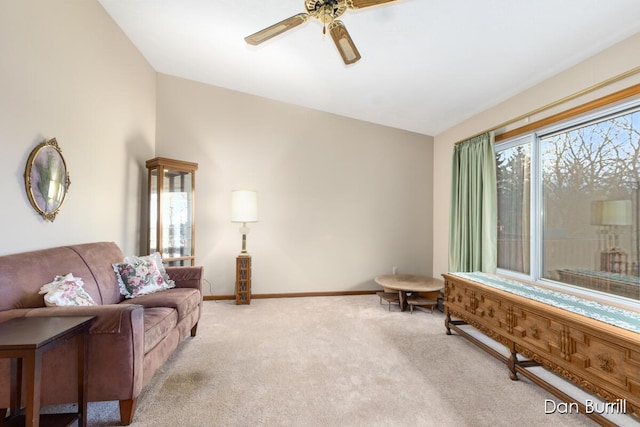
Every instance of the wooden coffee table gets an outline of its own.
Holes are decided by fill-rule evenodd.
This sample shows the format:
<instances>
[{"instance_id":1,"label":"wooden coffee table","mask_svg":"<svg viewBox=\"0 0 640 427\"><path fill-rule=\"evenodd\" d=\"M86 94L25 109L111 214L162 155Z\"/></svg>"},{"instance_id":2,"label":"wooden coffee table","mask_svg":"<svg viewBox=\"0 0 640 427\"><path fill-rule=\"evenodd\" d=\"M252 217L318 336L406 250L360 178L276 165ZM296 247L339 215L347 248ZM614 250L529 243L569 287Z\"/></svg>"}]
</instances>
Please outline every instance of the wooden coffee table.
<instances>
[{"instance_id":1,"label":"wooden coffee table","mask_svg":"<svg viewBox=\"0 0 640 427\"><path fill-rule=\"evenodd\" d=\"M41 418L55 425L68 425L77 419L79 427L86 425L87 402L85 397L87 362L86 337L94 317L90 316L75 317L26 317L16 318L0 323L0 358L11 358L10 391L10 416L4 423L0 420L2 426L24 425L29 426L39 426ZM77 340L78 398L78 412L69 414L48 414L40 416L41 367L43 353L54 348L72 338ZM26 412L21 409L23 375L26 379Z\"/></svg>"},{"instance_id":2,"label":"wooden coffee table","mask_svg":"<svg viewBox=\"0 0 640 427\"><path fill-rule=\"evenodd\" d=\"M436 278L432 278L424 276L400 274L398 275L384 275L376 277L375 282L384 288L387 293L389 290L398 291L399 295L401 311L404 311L410 302L414 305L432 307L437 305L438 294L444 287L444 281ZM412 293L412 302L407 300L407 293Z\"/></svg>"}]
</instances>

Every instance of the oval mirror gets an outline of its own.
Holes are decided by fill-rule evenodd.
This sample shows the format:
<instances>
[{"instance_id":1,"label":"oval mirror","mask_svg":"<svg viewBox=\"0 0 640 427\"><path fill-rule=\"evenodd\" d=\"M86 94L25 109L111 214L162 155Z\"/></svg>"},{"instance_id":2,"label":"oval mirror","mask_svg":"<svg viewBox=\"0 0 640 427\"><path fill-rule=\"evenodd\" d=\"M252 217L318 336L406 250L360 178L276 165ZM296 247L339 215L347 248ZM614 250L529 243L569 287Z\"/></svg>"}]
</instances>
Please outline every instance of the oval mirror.
<instances>
[{"instance_id":1,"label":"oval mirror","mask_svg":"<svg viewBox=\"0 0 640 427\"><path fill-rule=\"evenodd\" d=\"M46 221L53 222L64 200L70 184L69 174L60 148L55 137L38 145L31 153L28 159L25 172L25 183L27 195L32 206Z\"/></svg>"}]
</instances>

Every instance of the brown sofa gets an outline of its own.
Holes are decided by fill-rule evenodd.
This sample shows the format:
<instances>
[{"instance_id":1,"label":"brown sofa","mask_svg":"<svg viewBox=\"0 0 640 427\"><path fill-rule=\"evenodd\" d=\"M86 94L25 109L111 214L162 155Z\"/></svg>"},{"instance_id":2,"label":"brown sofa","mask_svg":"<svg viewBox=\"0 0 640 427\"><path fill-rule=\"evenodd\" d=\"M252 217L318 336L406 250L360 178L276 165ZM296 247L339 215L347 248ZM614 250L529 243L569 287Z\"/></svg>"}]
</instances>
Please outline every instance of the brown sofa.
<instances>
[{"instance_id":1,"label":"brown sofa","mask_svg":"<svg viewBox=\"0 0 640 427\"><path fill-rule=\"evenodd\" d=\"M0 322L23 316L96 316L88 340L88 388L85 395L88 401L119 401L121 422L126 426L132 422L138 396L143 388L186 336L195 336L202 305L202 267L167 267L166 271L175 284L174 288L126 300L120 295L118 282L111 264L122 262L125 255L115 243L99 242L46 249L0 257ZM41 400L43 405L77 402L77 394L74 343L70 342L43 354ZM42 285L51 282L54 276L68 273L83 279L84 288L97 304L92 306L66 307L46 307L43 298L38 292ZM9 360L0 358L0 408L9 408Z\"/></svg>"}]
</instances>

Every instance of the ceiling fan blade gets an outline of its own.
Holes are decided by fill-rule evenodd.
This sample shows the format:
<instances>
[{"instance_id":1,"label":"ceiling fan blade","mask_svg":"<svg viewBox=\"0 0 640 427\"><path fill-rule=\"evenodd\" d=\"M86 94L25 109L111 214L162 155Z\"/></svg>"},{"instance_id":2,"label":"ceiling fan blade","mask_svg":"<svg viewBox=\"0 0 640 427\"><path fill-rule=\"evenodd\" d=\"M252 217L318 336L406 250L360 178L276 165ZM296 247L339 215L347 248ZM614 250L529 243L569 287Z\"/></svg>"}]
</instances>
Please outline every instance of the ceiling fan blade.
<instances>
[{"instance_id":1,"label":"ceiling fan blade","mask_svg":"<svg viewBox=\"0 0 640 427\"><path fill-rule=\"evenodd\" d=\"M379 5L390 2L398 0L346 0L348 8L353 9L359 9Z\"/></svg>"},{"instance_id":2,"label":"ceiling fan blade","mask_svg":"<svg viewBox=\"0 0 640 427\"><path fill-rule=\"evenodd\" d=\"M335 20L330 24L329 29L332 37L337 48L340 53L345 64L351 64L356 62L361 59L361 57L343 22L339 20Z\"/></svg>"},{"instance_id":3,"label":"ceiling fan blade","mask_svg":"<svg viewBox=\"0 0 640 427\"><path fill-rule=\"evenodd\" d=\"M299 25L306 22L309 18L310 15L306 13L300 13L286 19L266 28L246 37L245 40L248 44L257 45Z\"/></svg>"}]
</instances>

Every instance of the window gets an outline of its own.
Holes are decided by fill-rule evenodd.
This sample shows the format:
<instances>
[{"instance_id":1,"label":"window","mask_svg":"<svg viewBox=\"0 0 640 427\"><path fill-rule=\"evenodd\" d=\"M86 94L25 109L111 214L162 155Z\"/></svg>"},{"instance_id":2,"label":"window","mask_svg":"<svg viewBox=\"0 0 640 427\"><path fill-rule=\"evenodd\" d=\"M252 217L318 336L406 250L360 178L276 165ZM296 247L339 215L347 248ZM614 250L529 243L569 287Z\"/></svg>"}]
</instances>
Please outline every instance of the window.
<instances>
[{"instance_id":1,"label":"window","mask_svg":"<svg viewBox=\"0 0 640 427\"><path fill-rule=\"evenodd\" d=\"M640 104L636 101L635 105L557 125L552 129L540 129L535 133L496 145L498 204L498 267L501 272L573 287L582 291L597 292L613 297L640 301L640 231L639 227L640 165Z\"/></svg>"},{"instance_id":2,"label":"window","mask_svg":"<svg viewBox=\"0 0 640 427\"><path fill-rule=\"evenodd\" d=\"M497 151L497 165L496 172L497 178L498 224L497 228L498 238L498 267L504 269L521 273L530 274L529 260L530 254L530 203L531 195L530 180L531 150L530 137L523 140L519 140Z\"/></svg>"}]
</instances>

